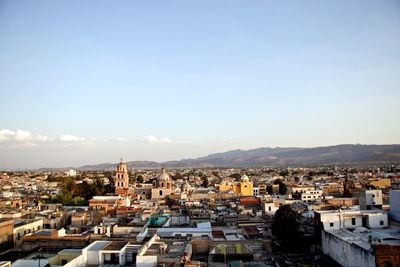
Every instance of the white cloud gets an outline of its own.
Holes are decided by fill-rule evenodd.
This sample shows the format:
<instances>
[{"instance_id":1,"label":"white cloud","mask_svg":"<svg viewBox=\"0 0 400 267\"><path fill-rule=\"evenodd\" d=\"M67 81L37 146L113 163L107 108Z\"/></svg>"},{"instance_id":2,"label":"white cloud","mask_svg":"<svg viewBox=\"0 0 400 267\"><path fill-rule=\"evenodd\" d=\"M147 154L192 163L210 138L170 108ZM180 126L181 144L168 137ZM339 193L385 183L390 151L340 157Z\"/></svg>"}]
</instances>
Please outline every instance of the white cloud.
<instances>
[{"instance_id":1,"label":"white cloud","mask_svg":"<svg viewBox=\"0 0 400 267\"><path fill-rule=\"evenodd\" d=\"M11 142L29 143L32 145L38 145L48 143L45 145L56 145L62 143L78 143L84 145L93 145L100 142L117 142L135 144L139 143L158 144L183 144L188 142L182 141L174 141L167 137L159 137L152 135L148 135L140 139L132 139L120 137L114 138L108 138L90 137L86 138L72 135L68 134L63 134L58 137L60 138L55 138L42 134L32 134L31 132L24 130L20 130L15 131L7 129L0 129L0 142L6 142L6 144Z\"/></svg>"},{"instance_id":2,"label":"white cloud","mask_svg":"<svg viewBox=\"0 0 400 267\"><path fill-rule=\"evenodd\" d=\"M170 138L166 137L162 137L160 140L161 143L172 143L172 140Z\"/></svg>"},{"instance_id":3,"label":"white cloud","mask_svg":"<svg viewBox=\"0 0 400 267\"><path fill-rule=\"evenodd\" d=\"M36 136L36 140L40 141L41 142L45 142L52 141L53 139L45 135L39 134L37 135Z\"/></svg>"},{"instance_id":4,"label":"white cloud","mask_svg":"<svg viewBox=\"0 0 400 267\"><path fill-rule=\"evenodd\" d=\"M15 136L15 132L11 130L7 129L3 129L1 130L0 131L0 142L7 141L11 139Z\"/></svg>"},{"instance_id":5,"label":"white cloud","mask_svg":"<svg viewBox=\"0 0 400 267\"><path fill-rule=\"evenodd\" d=\"M85 140L85 138L75 136L67 134L64 134L60 136L60 141L65 142L80 142Z\"/></svg>"},{"instance_id":6,"label":"white cloud","mask_svg":"<svg viewBox=\"0 0 400 267\"><path fill-rule=\"evenodd\" d=\"M90 137L90 141L99 142L108 142L111 140L107 138L92 137L91 139Z\"/></svg>"},{"instance_id":7,"label":"white cloud","mask_svg":"<svg viewBox=\"0 0 400 267\"><path fill-rule=\"evenodd\" d=\"M158 138L156 136L150 135L148 135L144 137L144 141L150 143L156 143L158 142Z\"/></svg>"},{"instance_id":8,"label":"white cloud","mask_svg":"<svg viewBox=\"0 0 400 267\"><path fill-rule=\"evenodd\" d=\"M122 142L129 142L129 140L125 138L119 137L118 137L114 139L115 141Z\"/></svg>"},{"instance_id":9,"label":"white cloud","mask_svg":"<svg viewBox=\"0 0 400 267\"><path fill-rule=\"evenodd\" d=\"M28 131L21 130L17 130L17 131L14 138L15 138L16 141L19 141L26 142L32 139L33 138L32 134Z\"/></svg>"},{"instance_id":10,"label":"white cloud","mask_svg":"<svg viewBox=\"0 0 400 267\"><path fill-rule=\"evenodd\" d=\"M148 143L154 144L167 143L172 143L172 141L171 139L167 137L163 137L159 138L155 136L151 135L148 135L144 137L143 140Z\"/></svg>"}]
</instances>

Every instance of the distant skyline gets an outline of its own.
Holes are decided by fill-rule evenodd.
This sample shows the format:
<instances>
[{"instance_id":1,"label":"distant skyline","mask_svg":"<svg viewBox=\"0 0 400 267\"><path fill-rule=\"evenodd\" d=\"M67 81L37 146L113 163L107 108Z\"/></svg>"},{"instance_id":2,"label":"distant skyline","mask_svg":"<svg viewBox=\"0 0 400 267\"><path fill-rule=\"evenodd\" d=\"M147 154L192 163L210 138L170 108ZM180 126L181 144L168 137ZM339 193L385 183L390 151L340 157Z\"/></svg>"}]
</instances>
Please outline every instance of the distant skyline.
<instances>
[{"instance_id":1,"label":"distant skyline","mask_svg":"<svg viewBox=\"0 0 400 267\"><path fill-rule=\"evenodd\" d=\"M2 0L0 7L0 169L80 166L86 164L117 161L122 157L127 160L149 160L162 161L197 157L226 150L265 147L311 147L341 144L400 144L400 1L393 1L211 1L56 1Z\"/></svg>"}]
</instances>

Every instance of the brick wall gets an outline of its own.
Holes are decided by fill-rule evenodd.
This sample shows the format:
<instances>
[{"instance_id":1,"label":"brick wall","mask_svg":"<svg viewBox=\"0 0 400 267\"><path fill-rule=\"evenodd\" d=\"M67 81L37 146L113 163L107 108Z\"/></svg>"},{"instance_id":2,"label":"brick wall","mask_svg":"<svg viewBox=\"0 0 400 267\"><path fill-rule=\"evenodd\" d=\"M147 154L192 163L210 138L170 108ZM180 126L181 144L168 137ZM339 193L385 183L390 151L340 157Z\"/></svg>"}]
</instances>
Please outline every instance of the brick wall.
<instances>
[{"instance_id":1,"label":"brick wall","mask_svg":"<svg viewBox=\"0 0 400 267\"><path fill-rule=\"evenodd\" d=\"M400 266L400 246L393 245L377 245L376 248L375 253L376 265L377 267L394 266Z\"/></svg>"}]
</instances>

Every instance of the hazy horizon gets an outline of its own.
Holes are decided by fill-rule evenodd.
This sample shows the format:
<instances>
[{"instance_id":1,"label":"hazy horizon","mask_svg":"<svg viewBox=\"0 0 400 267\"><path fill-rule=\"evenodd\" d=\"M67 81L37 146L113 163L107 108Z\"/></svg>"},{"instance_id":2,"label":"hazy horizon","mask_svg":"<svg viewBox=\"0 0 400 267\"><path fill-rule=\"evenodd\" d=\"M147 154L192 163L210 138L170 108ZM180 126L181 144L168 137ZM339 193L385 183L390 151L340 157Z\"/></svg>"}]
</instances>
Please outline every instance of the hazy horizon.
<instances>
[{"instance_id":1,"label":"hazy horizon","mask_svg":"<svg viewBox=\"0 0 400 267\"><path fill-rule=\"evenodd\" d=\"M102 162L116 162L121 156L125 159L163 161L198 157L229 150L265 147L313 147L340 144L400 144L400 74L400 3L396 1L336 1L332 2L310 1L217 1L148 1L144 2L70 1L63 0L15 1L0 1L0 169L28 169L46 167L73 167Z\"/></svg>"}]
</instances>

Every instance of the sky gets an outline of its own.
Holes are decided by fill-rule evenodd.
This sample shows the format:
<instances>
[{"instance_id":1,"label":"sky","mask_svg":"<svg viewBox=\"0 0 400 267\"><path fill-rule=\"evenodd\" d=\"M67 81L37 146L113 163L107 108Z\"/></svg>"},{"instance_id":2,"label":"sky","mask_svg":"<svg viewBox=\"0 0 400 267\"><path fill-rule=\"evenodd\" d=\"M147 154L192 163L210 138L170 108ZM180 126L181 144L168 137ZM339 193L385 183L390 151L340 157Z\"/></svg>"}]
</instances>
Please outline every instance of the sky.
<instances>
[{"instance_id":1,"label":"sky","mask_svg":"<svg viewBox=\"0 0 400 267\"><path fill-rule=\"evenodd\" d=\"M149 160L162 161L196 157L229 150L263 147L309 147L356 143L367 144L400 144L400 2L387 0L289 1L214 1L180 1L22 0L1 0L0 6L0 169L78 166L104 162L118 162L121 156L126 160Z\"/></svg>"}]
</instances>

